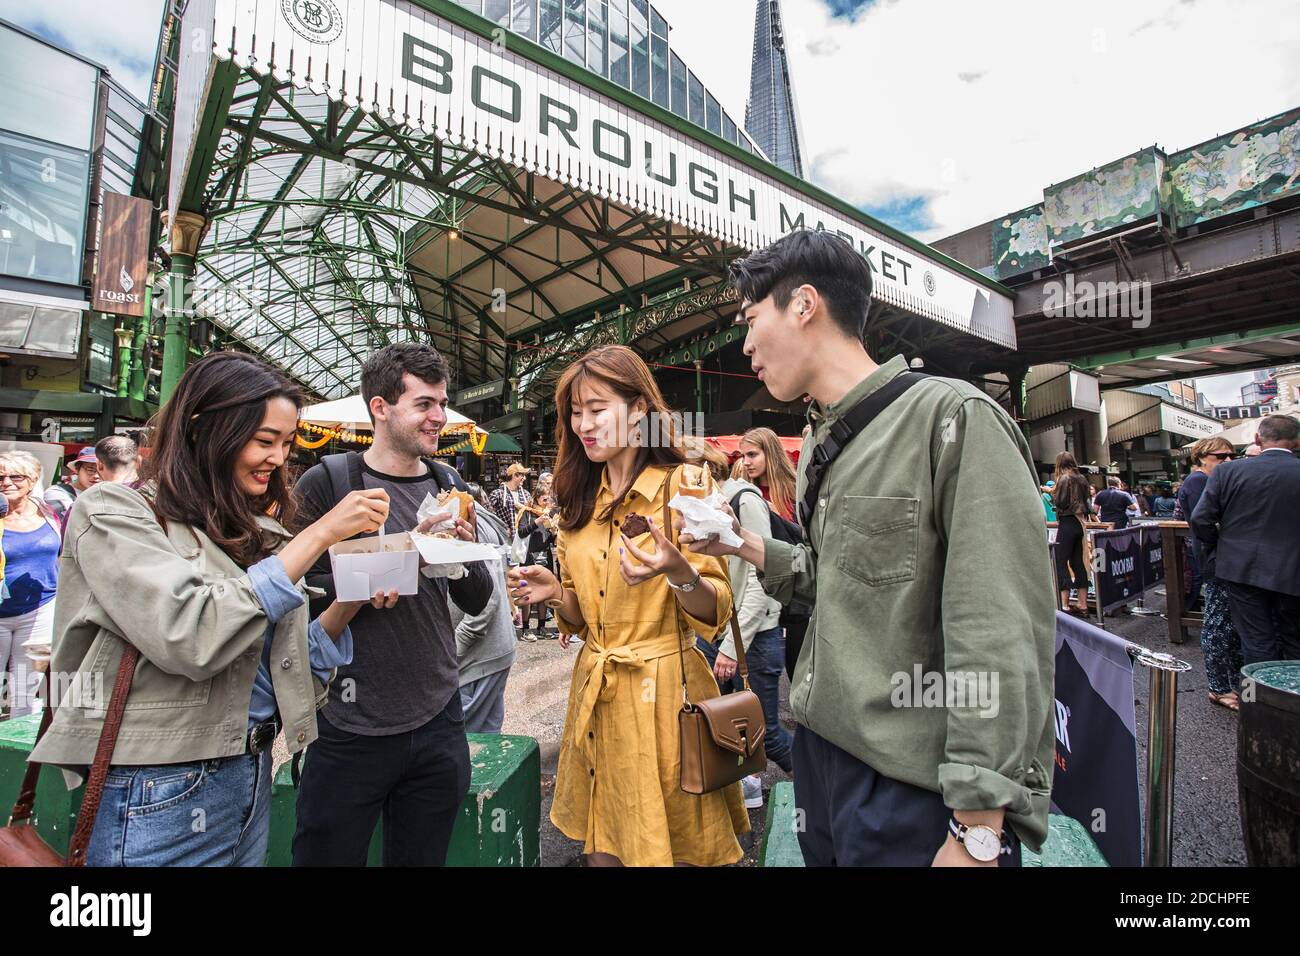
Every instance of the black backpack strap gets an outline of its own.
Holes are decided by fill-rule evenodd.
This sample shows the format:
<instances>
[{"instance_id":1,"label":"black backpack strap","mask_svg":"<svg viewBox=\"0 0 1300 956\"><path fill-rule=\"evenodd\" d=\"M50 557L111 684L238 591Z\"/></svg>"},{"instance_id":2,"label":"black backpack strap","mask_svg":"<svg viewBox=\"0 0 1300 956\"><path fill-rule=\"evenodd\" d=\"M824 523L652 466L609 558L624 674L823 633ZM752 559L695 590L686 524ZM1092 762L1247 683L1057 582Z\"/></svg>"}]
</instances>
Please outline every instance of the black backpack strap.
<instances>
[{"instance_id":1,"label":"black backpack strap","mask_svg":"<svg viewBox=\"0 0 1300 956\"><path fill-rule=\"evenodd\" d=\"M821 484L831 465L853 438L867 427L874 418L906 391L926 377L919 373L903 372L865 398L830 426L830 433L813 448L806 472L806 490L799 508L804 537L808 538Z\"/></svg>"},{"instance_id":2,"label":"black backpack strap","mask_svg":"<svg viewBox=\"0 0 1300 956\"><path fill-rule=\"evenodd\" d=\"M337 504L351 491L363 488L362 471L362 459L359 453L350 451L342 453L326 455L321 458L321 463L324 467L330 482L332 503Z\"/></svg>"},{"instance_id":3,"label":"black backpack strap","mask_svg":"<svg viewBox=\"0 0 1300 956\"><path fill-rule=\"evenodd\" d=\"M739 503L741 498L745 493L749 493L757 495L766 503L766 499L762 499L762 494L751 488L743 488L735 494L730 501L729 504L733 512L739 517Z\"/></svg>"},{"instance_id":4,"label":"black backpack strap","mask_svg":"<svg viewBox=\"0 0 1300 956\"><path fill-rule=\"evenodd\" d=\"M424 459L440 490L446 490L453 489L463 491L468 491L468 487L463 479L455 469L444 463L432 458Z\"/></svg>"}]
</instances>

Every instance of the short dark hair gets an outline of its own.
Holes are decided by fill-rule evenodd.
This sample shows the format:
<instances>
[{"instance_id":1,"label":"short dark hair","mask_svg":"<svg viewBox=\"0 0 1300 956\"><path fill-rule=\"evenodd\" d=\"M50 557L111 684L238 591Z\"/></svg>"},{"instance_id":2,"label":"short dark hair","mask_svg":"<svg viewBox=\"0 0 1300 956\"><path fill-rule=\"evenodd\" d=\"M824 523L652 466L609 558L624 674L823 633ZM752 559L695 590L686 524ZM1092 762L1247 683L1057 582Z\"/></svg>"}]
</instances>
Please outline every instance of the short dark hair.
<instances>
[{"instance_id":1,"label":"short dark hair","mask_svg":"<svg viewBox=\"0 0 1300 956\"><path fill-rule=\"evenodd\" d=\"M742 300L757 303L771 295L778 308L787 308L794 289L805 284L812 285L827 302L829 316L844 334L861 342L870 306L873 283L870 264L848 241L833 233L817 230L800 229L787 235L748 257L734 261L729 268L729 281L740 292Z\"/></svg>"},{"instance_id":2,"label":"short dark hair","mask_svg":"<svg viewBox=\"0 0 1300 956\"><path fill-rule=\"evenodd\" d=\"M1121 478L1112 476L1107 478L1107 486L1113 488L1120 488L1121 484Z\"/></svg>"},{"instance_id":3,"label":"short dark hair","mask_svg":"<svg viewBox=\"0 0 1300 956\"><path fill-rule=\"evenodd\" d=\"M115 470L135 464L138 456L138 447L134 441L124 435L113 435L100 439L95 446L95 452L97 460L111 470Z\"/></svg>"},{"instance_id":4,"label":"short dark hair","mask_svg":"<svg viewBox=\"0 0 1300 956\"><path fill-rule=\"evenodd\" d=\"M450 371L445 358L431 345L413 342L405 342L386 346L372 353L363 364L361 372L361 392L368 411L371 399L377 395L389 404L397 404L404 390L403 376L408 373L432 386L450 381Z\"/></svg>"},{"instance_id":5,"label":"short dark hair","mask_svg":"<svg viewBox=\"0 0 1300 956\"><path fill-rule=\"evenodd\" d=\"M1290 415L1280 414L1274 414L1262 417L1258 430L1258 436L1260 440L1272 443L1295 442L1300 440L1300 420Z\"/></svg>"}]
</instances>

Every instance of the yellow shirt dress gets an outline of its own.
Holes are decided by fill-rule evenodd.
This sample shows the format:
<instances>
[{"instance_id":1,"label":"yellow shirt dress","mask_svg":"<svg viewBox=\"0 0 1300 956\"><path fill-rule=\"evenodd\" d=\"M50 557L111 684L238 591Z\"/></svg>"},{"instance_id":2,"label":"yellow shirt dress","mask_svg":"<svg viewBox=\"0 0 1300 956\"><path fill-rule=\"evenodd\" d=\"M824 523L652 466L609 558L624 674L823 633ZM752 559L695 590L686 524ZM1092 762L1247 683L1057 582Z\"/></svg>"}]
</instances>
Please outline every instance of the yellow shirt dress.
<instances>
[{"instance_id":1,"label":"yellow shirt dress","mask_svg":"<svg viewBox=\"0 0 1300 956\"><path fill-rule=\"evenodd\" d=\"M567 837L584 842L584 853L611 853L627 866L714 866L735 863L744 855L735 836L751 829L739 782L713 794L693 795L680 790L680 749L678 715L682 705L680 647L684 648L688 690L693 701L717 697L720 691L705 658L694 645L694 631L710 641L728 624L733 598L725 563L719 558L687 553L690 564L716 589L716 624L707 624L684 613L663 575L629 588L619 571L620 525L627 514L636 513L662 523L664 503L675 495L680 472L667 466L646 466L607 524L598 522L613 493L603 475L592 518L584 528L559 532L556 549L563 586L575 591L586 622L582 630L558 616L560 631L578 634L584 641L574 667L551 814L552 823ZM648 532L632 540L642 551L654 551L653 538Z\"/></svg>"}]
</instances>

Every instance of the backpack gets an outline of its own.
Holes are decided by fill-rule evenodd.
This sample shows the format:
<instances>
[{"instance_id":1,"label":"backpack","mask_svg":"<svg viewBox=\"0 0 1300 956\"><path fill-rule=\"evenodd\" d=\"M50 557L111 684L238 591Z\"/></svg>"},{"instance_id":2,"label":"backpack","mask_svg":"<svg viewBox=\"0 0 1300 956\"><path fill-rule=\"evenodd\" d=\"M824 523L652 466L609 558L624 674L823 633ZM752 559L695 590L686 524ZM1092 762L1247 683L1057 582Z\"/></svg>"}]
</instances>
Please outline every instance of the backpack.
<instances>
[{"instance_id":1,"label":"backpack","mask_svg":"<svg viewBox=\"0 0 1300 956\"><path fill-rule=\"evenodd\" d=\"M757 495L767 508L770 522L770 537L791 544L801 544L804 540L802 529L795 523L776 513L757 491L751 488L743 488L729 502L732 511L738 516L740 499L746 493ZM779 621L780 625L788 630L794 628L805 627L812 613L812 605L793 599L790 604L782 607Z\"/></svg>"},{"instance_id":2,"label":"backpack","mask_svg":"<svg viewBox=\"0 0 1300 956\"><path fill-rule=\"evenodd\" d=\"M735 495L729 503L733 512L739 515L739 502L742 495L749 493L758 495L768 509L771 533L770 537L791 544L798 544L803 543L803 534L801 528L795 523L775 512L768 503L758 492L751 488L744 488Z\"/></svg>"}]
</instances>

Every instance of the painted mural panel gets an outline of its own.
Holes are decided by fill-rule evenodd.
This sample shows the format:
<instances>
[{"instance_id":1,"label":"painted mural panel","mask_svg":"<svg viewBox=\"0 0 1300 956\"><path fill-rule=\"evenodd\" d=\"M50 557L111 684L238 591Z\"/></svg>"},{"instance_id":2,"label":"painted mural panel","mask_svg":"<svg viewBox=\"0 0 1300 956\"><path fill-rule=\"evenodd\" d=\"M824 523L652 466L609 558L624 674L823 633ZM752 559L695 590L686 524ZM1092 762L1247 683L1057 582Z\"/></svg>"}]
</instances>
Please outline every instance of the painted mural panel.
<instances>
[{"instance_id":1,"label":"painted mural panel","mask_svg":"<svg viewBox=\"0 0 1300 956\"><path fill-rule=\"evenodd\" d=\"M1106 232L1119 227L1157 216L1160 211L1160 187L1165 165L1165 155L1158 148L1152 147L1047 188L1044 192L1044 211L1050 244L1056 246Z\"/></svg>"},{"instance_id":2,"label":"painted mural panel","mask_svg":"<svg viewBox=\"0 0 1300 956\"><path fill-rule=\"evenodd\" d=\"M993 259L991 276L1000 279L1045 267L1050 264L1048 234L1043 205L1040 203L1012 213L1005 218L991 222Z\"/></svg>"},{"instance_id":3,"label":"painted mural panel","mask_svg":"<svg viewBox=\"0 0 1300 956\"><path fill-rule=\"evenodd\" d=\"M1300 109L1296 109L1169 156L1169 180L1173 210L1179 228L1188 226L1300 192Z\"/></svg>"}]
</instances>

